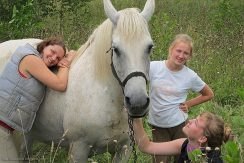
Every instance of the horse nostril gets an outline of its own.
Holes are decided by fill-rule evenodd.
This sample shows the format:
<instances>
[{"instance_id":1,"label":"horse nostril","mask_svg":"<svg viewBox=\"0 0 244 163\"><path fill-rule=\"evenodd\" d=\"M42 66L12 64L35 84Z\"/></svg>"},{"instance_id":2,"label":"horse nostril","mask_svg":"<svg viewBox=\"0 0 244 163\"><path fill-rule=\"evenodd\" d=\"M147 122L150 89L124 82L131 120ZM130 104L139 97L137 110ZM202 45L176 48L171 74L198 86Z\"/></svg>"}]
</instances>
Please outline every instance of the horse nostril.
<instances>
[{"instance_id":1,"label":"horse nostril","mask_svg":"<svg viewBox=\"0 0 244 163\"><path fill-rule=\"evenodd\" d=\"M130 97L125 96L125 102L126 102L128 106L132 106L132 104L135 108L136 105L133 105L131 102L131 101ZM147 108L150 102L150 100L148 96L146 99L146 103L143 104L138 107L144 108Z\"/></svg>"},{"instance_id":2,"label":"horse nostril","mask_svg":"<svg viewBox=\"0 0 244 163\"><path fill-rule=\"evenodd\" d=\"M126 103L130 105L131 106L130 98L126 96L125 99Z\"/></svg>"},{"instance_id":3,"label":"horse nostril","mask_svg":"<svg viewBox=\"0 0 244 163\"><path fill-rule=\"evenodd\" d=\"M147 102L145 106L147 108L150 102L150 98L148 96L147 98Z\"/></svg>"}]
</instances>

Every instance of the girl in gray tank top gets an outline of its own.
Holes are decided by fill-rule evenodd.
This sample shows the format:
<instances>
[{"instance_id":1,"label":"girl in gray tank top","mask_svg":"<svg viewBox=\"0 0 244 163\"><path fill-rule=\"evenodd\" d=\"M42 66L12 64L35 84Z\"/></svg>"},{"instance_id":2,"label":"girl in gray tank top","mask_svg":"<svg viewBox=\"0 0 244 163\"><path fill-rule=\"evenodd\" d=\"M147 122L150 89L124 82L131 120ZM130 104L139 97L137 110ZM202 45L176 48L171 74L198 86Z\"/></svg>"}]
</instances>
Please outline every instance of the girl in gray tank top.
<instances>
[{"instance_id":1,"label":"girl in gray tank top","mask_svg":"<svg viewBox=\"0 0 244 163\"><path fill-rule=\"evenodd\" d=\"M8 147L9 148L1 148L0 153L0 162L7 160L16 160L18 163L17 152L12 137L12 131L15 130L24 133L28 132L32 126L38 109L45 95L45 90L46 86L57 91L65 91L67 86L69 67L76 54L76 51L71 51L66 54L66 49L64 43L60 40L56 38L49 38L39 43L36 48L35 48L27 42L24 46L18 47L6 64L0 76L0 145ZM52 72L50 68L56 66L57 68L57 73Z\"/></svg>"}]
</instances>

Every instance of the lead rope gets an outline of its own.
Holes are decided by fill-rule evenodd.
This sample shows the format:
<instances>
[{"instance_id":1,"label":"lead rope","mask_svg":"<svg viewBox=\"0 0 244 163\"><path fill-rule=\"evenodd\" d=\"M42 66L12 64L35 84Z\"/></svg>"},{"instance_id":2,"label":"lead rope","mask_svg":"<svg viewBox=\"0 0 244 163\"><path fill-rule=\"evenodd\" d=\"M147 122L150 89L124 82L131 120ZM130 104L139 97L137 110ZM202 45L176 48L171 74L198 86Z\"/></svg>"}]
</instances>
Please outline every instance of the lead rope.
<instances>
[{"instance_id":1,"label":"lead rope","mask_svg":"<svg viewBox=\"0 0 244 163\"><path fill-rule=\"evenodd\" d=\"M132 146L132 150L134 157L134 163L138 162L137 161L137 153L135 147L134 131L133 126L133 118L132 117L128 115L128 119L129 131L129 137L131 141L130 144L131 148Z\"/></svg>"}]
</instances>

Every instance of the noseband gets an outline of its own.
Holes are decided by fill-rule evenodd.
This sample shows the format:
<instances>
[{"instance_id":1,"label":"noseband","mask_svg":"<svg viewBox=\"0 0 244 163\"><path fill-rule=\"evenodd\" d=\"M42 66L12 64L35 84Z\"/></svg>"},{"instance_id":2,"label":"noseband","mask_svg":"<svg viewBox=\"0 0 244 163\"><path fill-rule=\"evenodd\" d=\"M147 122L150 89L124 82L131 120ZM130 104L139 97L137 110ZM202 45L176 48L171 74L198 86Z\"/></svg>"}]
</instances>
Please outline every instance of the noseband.
<instances>
[{"instance_id":1,"label":"noseband","mask_svg":"<svg viewBox=\"0 0 244 163\"><path fill-rule=\"evenodd\" d=\"M107 52L111 51L111 68L113 75L117 80L122 87L123 90L128 80L132 79L131 78L140 76L144 78L146 82L147 85L148 80L146 76L143 72L138 71L132 72L126 76L126 77L123 81L119 80L121 79L119 78L114 66L113 61L113 49L112 47L105 53L109 53Z\"/></svg>"}]
</instances>

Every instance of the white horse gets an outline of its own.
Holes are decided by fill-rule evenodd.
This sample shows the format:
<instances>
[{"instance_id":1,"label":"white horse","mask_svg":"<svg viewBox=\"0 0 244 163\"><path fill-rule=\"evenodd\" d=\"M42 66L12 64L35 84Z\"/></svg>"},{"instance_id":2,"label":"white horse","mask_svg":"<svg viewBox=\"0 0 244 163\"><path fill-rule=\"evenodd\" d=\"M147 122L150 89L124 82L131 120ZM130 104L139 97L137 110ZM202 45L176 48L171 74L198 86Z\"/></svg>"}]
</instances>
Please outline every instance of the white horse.
<instances>
[{"instance_id":1,"label":"white horse","mask_svg":"<svg viewBox=\"0 0 244 163\"><path fill-rule=\"evenodd\" d=\"M128 133L128 115L134 117L142 117L147 113L148 109L149 99L146 88L150 61L149 56L153 43L148 28L148 22L154 11L155 4L154 0L147 0L146 4L142 12L132 8L122 10L118 12L113 6L109 0L103 0L105 12L109 19L103 22L93 33L85 44L80 47L77 57L70 69L68 86L66 92L62 93L47 89L46 96L38 112L32 129L27 136L29 151L33 138L45 142L61 143L62 146L70 147L70 162L87 162L88 157L98 153L110 152L113 156L113 162L124 162L128 161L130 154L129 145L130 141Z\"/></svg>"}]
</instances>

